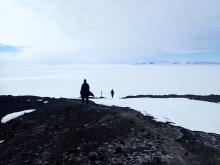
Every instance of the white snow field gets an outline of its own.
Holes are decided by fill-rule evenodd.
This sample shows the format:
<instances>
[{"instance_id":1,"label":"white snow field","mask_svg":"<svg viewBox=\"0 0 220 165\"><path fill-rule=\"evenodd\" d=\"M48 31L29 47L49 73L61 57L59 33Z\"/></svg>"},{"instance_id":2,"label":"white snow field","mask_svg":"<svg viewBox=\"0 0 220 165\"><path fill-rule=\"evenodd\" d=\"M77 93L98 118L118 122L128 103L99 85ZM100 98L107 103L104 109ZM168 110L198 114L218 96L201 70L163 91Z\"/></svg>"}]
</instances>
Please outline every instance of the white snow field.
<instances>
[{"instance_id":1,"label":"white snow field","mask_svg":"<svg viewBox=\"0 0 220 165\"><path fill-rule=\"evenodd\" d=\"M16 66L12 67L0 67L0 95L31 95L57 97L78 98L79 96L80 88L84 78L86 78L90 86L92 92L98 97L100 96L101 90L104 97L110 98L110 90L114 88L115 94L115 98L113 99L95 100L103 104L124 106L128 106L144 113L149 113L158 119L156 120L164 121L168 120L189 129L210 132L220 133L220 120L218 121L220 109L220 104L197 101L192 101L184 99L129 99L125 100L117 99L128 95L149 94L155 95L178 94L192 94L199 95L220 94L220 65L172 65L158 64L156 65L81 65L49 66L32 66L20 67Z\"/></svg>"},{"instance_id":2,"label":"white snow field","mask_svg":"<svg viewBox=\"0 0 220 165\"><path fill-rule=\"evenodd\" d=\"M169 99L140 98L128 99L116 99L94 99L95 102L106 105L114 105L124 107L129 107L139 111L145 115L150 115L154 117L157 121L161 121L166 122L166 121L175 123L175 125L181 126L185 128L197 131L201 131L220 134L220 123L219 119L220 115L220 104L201 101L198 101L181 98Z\"/></svg>"},{"instance_id":3,"label":"white snow field","mask_svg":"<svg viewBox=\"0 0 220 165\"><path fill-rule=\"evenodd\" d=\"M84 78L88 80L91 90L96 96L100 96L101 89L104 97L110 97L110 90L114 89L116 97L123 97L128 95L145 94L216 94L220 94L220 65L161 65L156 65L77 65L55 66L40 66L18 67L0 67L0 95L31 95L55 97L62 97L75 98L79 97L80 88Z\"/></svg>"},{"instance_id":4,"label":"white snow field","mask_svg":"<svg viewBox=\"0 0 220 165\"><path fill-rule=\"evenodd\" d=\"M11 120L23 115L27 113L30 113L36 110L37 109L31 109L27 110L16 112L9 114L5 115L7 116L2 117L1 122L2 123L6 123Z\"/></svg>"}]
</instances>

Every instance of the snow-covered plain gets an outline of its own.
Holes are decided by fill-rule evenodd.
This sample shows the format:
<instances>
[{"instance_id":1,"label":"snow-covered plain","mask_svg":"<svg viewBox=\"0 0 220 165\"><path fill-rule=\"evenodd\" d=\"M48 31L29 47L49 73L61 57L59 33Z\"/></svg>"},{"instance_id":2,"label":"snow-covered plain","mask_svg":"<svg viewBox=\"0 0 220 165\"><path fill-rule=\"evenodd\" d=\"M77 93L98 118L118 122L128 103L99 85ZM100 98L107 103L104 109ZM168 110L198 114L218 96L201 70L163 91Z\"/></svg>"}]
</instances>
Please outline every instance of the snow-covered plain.
<instances>
[{"instance_id":1,"label":"snow-covered plain","mask_svg":"<svg viewBox=\"0 0 220 165\"><path fill-rule=\"evenodd\" d=\"M137 98L133 99L103 99L93 100L97 103L108 105L114 105L124 107L131 107L131 108L139 111L145 115L150 115L154 117L157 121L161 121L166 122L166 121L175 123L175 125L181 126L192 130L209 132L214 133L220 134L220 123L219 119L220 115L220 104L201 101L198 101L181 98L169 99L165 99L143 98Z\"/></svg>"},{"instance_id":2,"label":"snow-covered plain","mask_svg":"<svg viewBox=\"0 0 220 165\"><path fill-rule=\"evenodd\" d=\"M65 97L74 98L79 97L80 88L84 78L87 79L92 91L96 96L100 96L101 89L104 97L110 97L110 91L113 87L116 97L123 97L128 95L145 94L220 94L220 65L66 65L64 66L40 66L18 67L0 67L0 94L10 95L31 95L55 97Z\"/></svg>"},{"instance_id":3,"label":"snow-covered plain","mask_svg":"<svg viewBox=\"0 0 220 165\"><path fill-rule=\"evenodd\" d=\"M2 123L6 123L11 120L23 115L27 113L30 113L36 110L37 109L31 109L27 110L16 112L9 114L5 115L7 116L2 117L1 122Z\"/></svg>"},{"instance_id":4,"label":"snow-covered plain","mask_svg":"<svg viewBox=\"0 0 220 165\"><path fill-rule=\"evenodd\" d=\"M103 104L124 106L128 106L144 113L150 114L157 118L157 120L164 121L170 120L178 125L194 130L200 130L202 131L220 133L220 122L218 120L220 108L220 104L197 101L192 101L184 99L133 99L121 100L120 98L128 95L149 94L155 95L174 94L192 94L199 95L220 94L220 65L67 65L63 66L52 66L0 67L0 95L31 95L57 97L78 98L81 85L85 77L87 79L93 93L98 97L100 96L101 90L104 97L110 98L110 90L114 89L115 93L115 97L112 101L111 99L95 100Z\"/></svg>"}]
</instances>

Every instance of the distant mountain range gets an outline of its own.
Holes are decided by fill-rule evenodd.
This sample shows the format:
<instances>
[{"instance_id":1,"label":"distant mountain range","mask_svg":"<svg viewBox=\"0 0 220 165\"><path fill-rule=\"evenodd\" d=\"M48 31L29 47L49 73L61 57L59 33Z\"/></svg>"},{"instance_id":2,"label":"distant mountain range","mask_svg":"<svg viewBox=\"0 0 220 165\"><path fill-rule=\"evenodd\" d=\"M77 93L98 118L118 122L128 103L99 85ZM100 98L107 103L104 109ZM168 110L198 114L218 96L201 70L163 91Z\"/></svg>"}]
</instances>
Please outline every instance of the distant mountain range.
<instances>
[{"instance_id":1,"label":"distant mountain range","mask_svg":"<svg viewBox=\"0 0 220 165\"><path fill-rule=\"evenodd\" d=\"M145 62L135 63L135 65L146 65L151 64L149 65L160 64L167 64L182 65L187 65L198 64L202 65L200 64L204 64L208 65L206 64L219 65L220 63L220 62L205 62L207 61L201 62L183 62L177 61L173 62L165 61L151 61L149 62Z\"/></svg>"}]
</instances>

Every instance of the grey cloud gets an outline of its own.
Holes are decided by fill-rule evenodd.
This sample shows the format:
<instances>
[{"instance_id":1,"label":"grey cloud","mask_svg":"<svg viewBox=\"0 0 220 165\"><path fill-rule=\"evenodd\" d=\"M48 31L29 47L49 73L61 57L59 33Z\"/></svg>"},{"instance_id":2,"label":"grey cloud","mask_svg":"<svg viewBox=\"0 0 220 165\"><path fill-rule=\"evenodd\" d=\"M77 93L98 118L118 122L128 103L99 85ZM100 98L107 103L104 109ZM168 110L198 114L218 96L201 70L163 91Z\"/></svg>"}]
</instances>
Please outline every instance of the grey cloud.
<instances>
[{"instance_id":1,"label":"grey cloud","mask_svg":"<svg viewBox=\"0 0 220 165\"><path fill-rule=\"evenodd\" d=\"M50 59L51 56L58 59L67 58L71 57L80 61L84 59L88 59L92 61L101 61L105 59L126 61L126 59L143 59L146 57L170 52L172 53L191 52L195 51L206 52L211 50L218 51L220 43L220 0L214 0L151 0L84 0L31 0L22 0L17 4L33 12L39 23L39 27L44 27L41 29L49 29L40 36L48 46L43 49L40 53L36 51L42 46L37 43L31 45L33 49L30 54L35 54L35 59ZM49 37L46 38L44 33L52 31ZM38 37L33 32L33 38ZM74 50L70 47L75 46ZM78 56L84 56L83 58Z\"/></svg>"}]
</instances>

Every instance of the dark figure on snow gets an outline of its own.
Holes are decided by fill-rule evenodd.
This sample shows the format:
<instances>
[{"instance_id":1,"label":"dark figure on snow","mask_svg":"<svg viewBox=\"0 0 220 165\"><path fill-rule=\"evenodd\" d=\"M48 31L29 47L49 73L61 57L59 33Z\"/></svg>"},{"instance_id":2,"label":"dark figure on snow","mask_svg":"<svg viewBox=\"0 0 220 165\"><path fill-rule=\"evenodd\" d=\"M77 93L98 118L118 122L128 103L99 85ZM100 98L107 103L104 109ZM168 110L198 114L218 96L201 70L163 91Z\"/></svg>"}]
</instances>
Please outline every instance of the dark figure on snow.
<instances>
[{"instance_id":1,"label":"dark figure on snow","mask_svg":"<svg viewBox=\"0 0 220 165\"><path fill-rule=\"evenodd\" d=\"M112 98L114 97L114 90L112 89L110 93Z\"/></svg>"},{"instance_id":2,"label":"dark figure on snow","mask_svg":"<svg viewBox=\"0 0 220 165\"><path fill-rule=\"evenodd\" d=\"M88 83L87 83L86 79L84 79L84 83L82 84L80 92L82 100L82 103L84 103L85 101L86 98L86 105L87 103L88 105L90 92L89 88L90 88Z\"/></svg>"}]
</instances>

